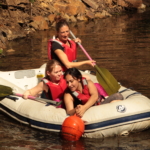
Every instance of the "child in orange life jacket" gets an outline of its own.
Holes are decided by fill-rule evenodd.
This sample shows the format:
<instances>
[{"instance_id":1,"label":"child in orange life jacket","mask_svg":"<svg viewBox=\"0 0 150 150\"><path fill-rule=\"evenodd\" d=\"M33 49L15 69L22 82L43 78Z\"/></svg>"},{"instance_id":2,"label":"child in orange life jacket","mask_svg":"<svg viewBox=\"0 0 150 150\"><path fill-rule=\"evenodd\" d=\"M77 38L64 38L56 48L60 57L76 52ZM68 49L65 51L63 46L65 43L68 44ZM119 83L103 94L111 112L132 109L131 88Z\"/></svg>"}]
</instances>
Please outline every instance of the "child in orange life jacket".
<instances>
[{"instance_id":1,"label":"child in orange life jacket","mask_svg":"<svg viewBox=\"0 0 150 150\"><path fill-rule=\"evenodd\" d=\"M97 103L98 101L99 103L100 97L98 91L96 87L92 81L90 80L86 80L76 68L70 68L65 72L64 77L66 80L68 88L64 96L64 101L66 108L67 114L72 115L75 113L80 117L82 117L86 110ZM121 94L120 93L116 93L115 95L114 93L113 99L109 98L107 102L107 98L105 103L108 103L114 100L115 98L115 102L116 101L120 100L119 101L123 98Z\"/></svg>"},{"instance_id":2,"label":"child in orange life jacket","mask_svg":"<svg viewBox=\"0 0 150 150\"><path fill-rule=\"evenodd\" d=\"M63 68L64 72L67 68L78 67L82 65L89 64L87 65L93 66L94 60L89 60L78 62L76 60L76 55L77 51L76 42L80 42L81 44L81 40L78 38L75 39L75 41L73 41L70 39L69 38L70 31L68 22L59 15L55 17L56 25L56 36L51 40L49 40L48 45L48 55L49 59L55 59L59 61L63 66Z\"/></svg>"},{"instance_id":3,"label":"child in orange life jacket","mask_svg":"<svg viewBox=\"0 0 150 150\"><path fill-rule=\"evenodd\" d=\"M50 99L57 101L58 101L62 100L64 93L67 87L65 79L64 80L63 75L62 68L59 62L55 60L49 60L47 63L45 71L45 78L43 78L41 82L36 86L29 90L25 91L24 95L23 93L23 98L27 99L28 95L35 96L43 91L45 92L47 98ZM61 105L60 107L62 107Z\"/></svg>"}]
</instances>

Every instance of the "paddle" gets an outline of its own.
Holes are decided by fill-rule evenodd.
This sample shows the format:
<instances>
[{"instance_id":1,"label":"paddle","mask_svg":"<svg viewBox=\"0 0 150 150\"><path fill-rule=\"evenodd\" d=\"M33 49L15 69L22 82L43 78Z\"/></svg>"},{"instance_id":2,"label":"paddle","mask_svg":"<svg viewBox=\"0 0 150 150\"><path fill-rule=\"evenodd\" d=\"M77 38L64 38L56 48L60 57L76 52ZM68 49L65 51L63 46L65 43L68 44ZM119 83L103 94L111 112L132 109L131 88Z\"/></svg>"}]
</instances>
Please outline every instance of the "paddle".
<instances>
[{"instance_id":1,"label":"paddle","mask_svg":"<svg viewBox=\"0 0 150 150\"><path fill-rule=\"evenodd\" d=\"M7 97L5 96L13 95L21 97L24 95L17 93L13 92L13 89L10 87L2 85L0 85L0 97ZM58 102L55 101L42 98L40 98L32 96L28 96L28 99L35 100L41 100L45 102L53 104L57 106L58 106L62 103L60 102L62 101Z\"/></svg>"},{"instance_id":2,"label":"paddle","mask_svg":"<svg viewBox=\"0 0 150 150\"><path fill-rule=\"evenodd\" d=\"M117 81L114 77L107 69L98 67L95 63L94 66L96 70L96 76L98 81L106 91L108 95L111 95L117 92L118 92L119 88L120 88L120 86ZM86 51L81 44L82 43L77 42L79 43L77 43L82 50L88 58L89 60L93 60L92 59ZM75 35L70 31L70 33L74 39L76 39Z\"/></svg>"}]
</instances>

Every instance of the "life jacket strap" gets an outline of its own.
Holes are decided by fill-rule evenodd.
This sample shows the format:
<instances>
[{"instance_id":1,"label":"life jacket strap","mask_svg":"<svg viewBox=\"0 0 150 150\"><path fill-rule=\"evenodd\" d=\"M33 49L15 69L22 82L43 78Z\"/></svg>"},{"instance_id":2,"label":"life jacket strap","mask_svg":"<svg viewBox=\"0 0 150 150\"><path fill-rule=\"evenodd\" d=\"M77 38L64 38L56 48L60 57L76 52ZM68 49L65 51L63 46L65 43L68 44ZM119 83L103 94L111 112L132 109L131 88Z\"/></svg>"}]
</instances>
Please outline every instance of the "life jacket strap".
<instances>
[{"instance_id":1,"label":"life jacket strap","mask_svg":"<svg viewBox=\"0 0 150 150\"><path fill-rule=\"evenodd\" d=\"M45 83L45 84L49 82L48 80L44 78L44 79L41 80Z\"/></svg>"}]
</instances>

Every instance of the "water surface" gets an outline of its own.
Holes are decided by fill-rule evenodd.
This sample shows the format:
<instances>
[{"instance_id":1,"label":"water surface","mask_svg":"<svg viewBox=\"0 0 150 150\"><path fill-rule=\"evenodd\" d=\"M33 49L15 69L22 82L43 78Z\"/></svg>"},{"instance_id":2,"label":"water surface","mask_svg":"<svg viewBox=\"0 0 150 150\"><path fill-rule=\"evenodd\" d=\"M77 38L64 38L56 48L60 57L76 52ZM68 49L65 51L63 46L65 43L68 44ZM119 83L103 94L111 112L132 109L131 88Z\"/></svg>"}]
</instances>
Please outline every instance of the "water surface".
<instances>
[{"instance_id":1,"label":"water surface","mask_svg":"<svg viewBox=\"0 0 150 150\"><path fill-rule=\"evenodd\" d=\"M150 11L148 10L143 13L128 14L120 16L115 16L110 18L92 21L85 23L80 22L76 25L71 24L71 29L75 35L81 39L84 47L90 55L97 63L99 67L107 68L121 84L127 87L132 87L139 92L150 98L150 17L149 19ZM83 150L81 149L94 150L102 149L109 150L150 150L150 130L131 134L127 137L117 137L102 139L82 139L74 143L70 143L62 140L58 134L36 130L19 123L0 113L0 150L16 149L21 150L31 149L42 150L60 149L69 150ZM0 59L0 70L3 71L37 68L48 61L47 54L47 40L51 38L55 33L55 29L51 29L48 31L40 31L30 35L26 38L10 41L8 47L15 50L15 52L6 52L4 57ZM87 59L82 50L78 49L78 61ZM78 68L84 70L88 69L93 71L95 69L86 65Z\"/></svg>"}]
</instances>

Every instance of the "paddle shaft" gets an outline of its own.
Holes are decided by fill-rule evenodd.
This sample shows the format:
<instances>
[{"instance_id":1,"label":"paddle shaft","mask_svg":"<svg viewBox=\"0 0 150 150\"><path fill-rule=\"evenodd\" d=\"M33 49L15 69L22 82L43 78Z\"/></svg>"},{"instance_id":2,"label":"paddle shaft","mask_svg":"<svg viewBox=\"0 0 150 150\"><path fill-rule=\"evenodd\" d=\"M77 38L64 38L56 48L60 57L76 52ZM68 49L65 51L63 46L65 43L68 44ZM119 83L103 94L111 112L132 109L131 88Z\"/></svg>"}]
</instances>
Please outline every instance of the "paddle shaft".
<instances>
[{"instance_id":1,"label":"paddle shaft","mask_svg":"<svg viewBox=\"0 0 150 150\"><path fill-rule=\"evenodd\" d=\"M4 85L0 85L0 97L5 97L11 95L20 96L18 97L23 97L23 94L21 94L13 92L13 89L11 87ZM61 101L57 102L57 101L45 99L44 98L40 98L32 96L28 96L28 99L37 100L41 100L45 102L53 104L57 106L58 106L63 102Z\"/></svg>"},{"instance_id":2,"label":"paddle shaft","mask_svg":"<svg viewBox=\"0 0 150 150\"><path fill-rule=\"evenodd\" d=\"M28 96L28 99L37 100L41 100L46 102L51 103L56 105L58 102L52 100L42 99L44 98L39 98L32 96ZM21 94L13 92L13 95L21 97L24 95L22 94Z\"/></svg>"},{"instance_id":3,"label":"paddle shaft","mask_svg":"<svg viewBox=\"0 0 150 150\"><path fill-rule=\"evenodd\" d=\"M93 63L95 68L96 68L96 76L99 83L103 86L106 91L108 95L111 95L117 92L120 87L120 86L117 81L113 76L107 69L103 68L99 68L96 64L97 63ZM93 60L92 59L86 51L81 44L82 43L77 42L77 43L82 50L89 59L89 60ZM74 39L76 38L74 34L70 31L70 33Z\"/></svg>"},{"instance_id":4,"label":"paddle shaft","mask_svg":"<svg viewBox=\"0 0 150 150\"><path fill-rule=\"evenodd\" d=\"M81 44L82 43L77 42L77 43L79 46L83 51L88 58L89 60L93 60L92 59L89 55ZM70 33L73 38L76 39L75 35L73 34L71 30L70 29Z\"/></svg>"}]
</instances>

